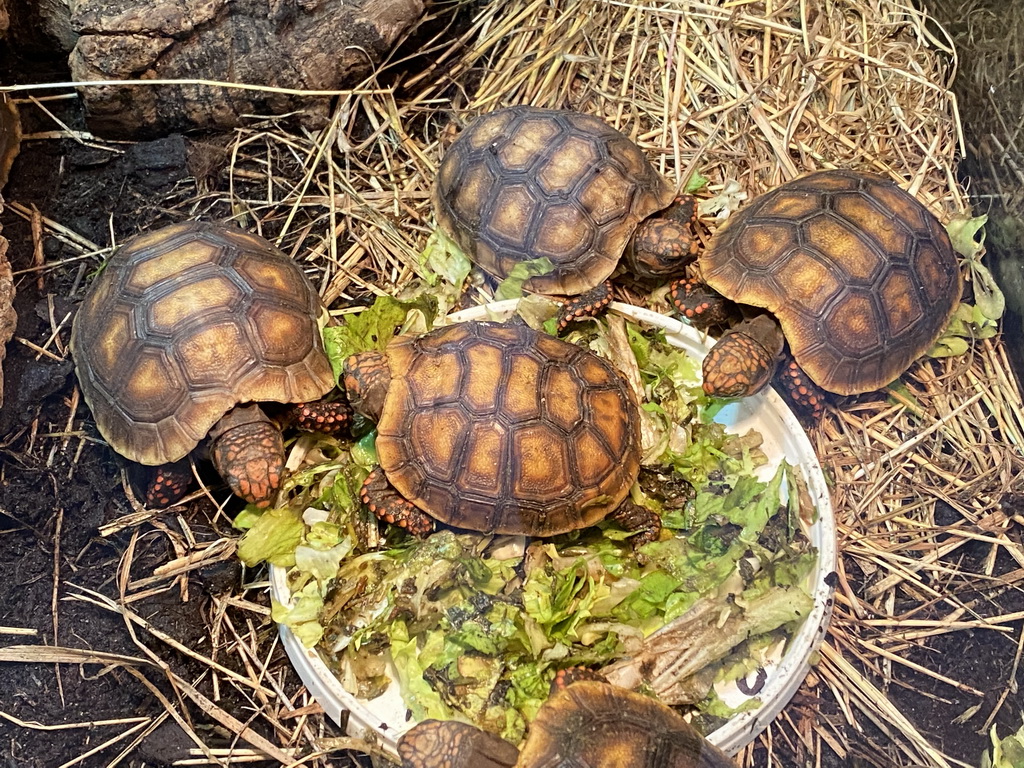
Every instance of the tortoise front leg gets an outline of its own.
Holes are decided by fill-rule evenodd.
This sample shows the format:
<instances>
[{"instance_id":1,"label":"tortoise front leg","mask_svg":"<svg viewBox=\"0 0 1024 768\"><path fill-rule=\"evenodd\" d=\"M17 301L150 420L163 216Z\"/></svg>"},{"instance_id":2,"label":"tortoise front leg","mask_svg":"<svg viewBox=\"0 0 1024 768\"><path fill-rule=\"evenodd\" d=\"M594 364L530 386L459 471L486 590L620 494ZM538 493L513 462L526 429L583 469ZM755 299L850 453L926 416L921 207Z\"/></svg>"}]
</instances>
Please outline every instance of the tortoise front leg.
<instances>
[{"instance_id":1,"label":"tortoise front leg","mask_svg":"<svg viewBox=\"0 0 1024 768\"><path fill-rule=\"evenodd\" d=\"M572 297L564 301L558 313L557 322L559 331L565 330L572 323L588 317L595 317L611 303L613 296L611 281L605 281L594 288L581 294Z\"/></svg>"},{"instance_id":2,"label":"tortoise front leg","mask_svg":"<svg viewBox=\"0 0 1024 768\"><path fill-rule=\"evenodd\" d=\"M287 409L286 418L290 418L298 430L305 432L317 432L329 435L337 435L341 434L350 427L352 418L352 409L346 402L340 401L326 402L320 401L305 403L298 403L291 406Z\"/></svg>"},{"instance_id":3,"label":"tortoise front leg","mask_svg":"<svg viewBox=\"0 0 1024 768\"><path fill-rule=\"evenodd\" d=\"M673 305L694 327L702 329L725 324L730 318L730 306L731 302L698 278L682 278L671 283L669 290L669 297Z\"/></svg>"},{"instance_id":4,"label":"tortoise front leg","mask_svg":"<svg viewBox=\"0 0 1024 768\"><path fill-rule=\"evenodd\" d=\"M390 484L381 468L377 466L367 477L360 490L360 499L373 514L383 521L403 528L413 535L421 537L433 532L434 520L406 499Z\"/></svg>"},{"instance_id":5,"label":"tortoise front leg","mask_svg":"<svg viewBox=\"0 0 1024 768\"><path fill-rule=\"evenodd\" d=\"M257 405L232 408L210 431L211 440L210 451L214 466L235 494L261 508L270 505L282 478L285 460L283 440L280 430L262 411Z\"/></svg>"},{"instance_id":6,"label":"tortoise front leg","mask_svg":"<svg viewBox=\"0 0 1024 768\"><path fill-rule=\"evenodd\" d=\"M826 392L813 382L793 358L787 355L787 359L776 375L775 380L789 400L796 408L800 415L805 417L812 425L817 423L823 418L825 410Z\"/></svg>"},{"instance_id":7,"label":"tortoise front leg","mask_svg":"<svg viewBox=\"0 0 1024 768\"><path fill-rule=\"evenodd\" d=\"M188 493L194 481L190 460L187 456L179 461L154 467L137 464L132 464L129 469L129 478L133 486L139 491L145 505L152 509L163 509L175 505Z\"/></svg>"}]
</instances>

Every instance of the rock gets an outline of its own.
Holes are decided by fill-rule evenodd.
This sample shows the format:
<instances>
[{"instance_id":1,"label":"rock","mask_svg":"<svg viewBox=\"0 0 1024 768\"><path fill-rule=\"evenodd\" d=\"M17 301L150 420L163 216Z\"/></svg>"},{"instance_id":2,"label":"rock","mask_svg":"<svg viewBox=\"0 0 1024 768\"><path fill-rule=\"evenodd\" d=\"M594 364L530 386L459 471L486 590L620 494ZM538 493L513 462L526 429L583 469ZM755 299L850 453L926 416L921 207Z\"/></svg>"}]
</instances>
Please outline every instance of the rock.
<instances>
[{"instance_id":1,"label":"rock","mask_svg":"<svg viewBox=\"0 0 1024 768\"><path fill-rule=\"evenodd\" d=\"M424 0L70 0L72 28L80 35L70 57L71 74L75 80L197 79L226 81L287 89L336 90L357 85L389 52L397 39L421 17ZM198 128L223 130L237 126L243 114L278 114L301 110L312 122L326 118L332 99L194 84L149 86L93 86L81 88L90 131L109 138L145 138Z\"/></svg>"},{"instance_id":2,"label":"rock","mask_svg":"<svg viewBox=\"0 0 1024 768\"><path fill-rule=\"evenodd\" d=\"M8 45L22 56L27 56L36 61L63 58L72 50L77 38L70 25L70 3L75 0L0 0L0 28L3 27L5 10L9 26L5 33L0 30L0 38L6 38Z\"/></svg>"}]
</instances>

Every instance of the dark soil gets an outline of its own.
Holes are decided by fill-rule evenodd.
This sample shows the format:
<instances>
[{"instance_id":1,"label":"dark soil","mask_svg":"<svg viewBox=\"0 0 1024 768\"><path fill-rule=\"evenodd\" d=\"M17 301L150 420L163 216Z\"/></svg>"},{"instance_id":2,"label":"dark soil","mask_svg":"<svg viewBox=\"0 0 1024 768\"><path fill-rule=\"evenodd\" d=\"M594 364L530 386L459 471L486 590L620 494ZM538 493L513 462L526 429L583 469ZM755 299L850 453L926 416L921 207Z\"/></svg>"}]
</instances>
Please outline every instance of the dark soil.
<instances>
[{"instance_id":1,"label":"dark soil","mask_svg":"<svg viewBox=\"0 0 1024 768\"><path fill-rule=\"evenodd\" d=\"M131 579L151 575L153 568L177 556L169 538L186 526L198 541L211 540L229 532L224 519L204 500L158 518L162 529L146 523L103 537L99 526L133 512L122 486L122 465L98 438L84 404L70 413L74 379L66 347L69 324L62 324L54 360L12 341L4 368L7 398L0 417L0 645L61 646L144 657L121 615L80 598L92 591L117 601L121 565L133 546ZM200 147L217 145L217 137L172 137L124 147L120 155L65 139L26 142L3 196L29 207L102 246L171 219L167 202L193 193ZM0 754L6 766L59 766L88 752L126 729L126 724L44 730L39 727L158 715L166 708L141 680L122 666L0 662ZM937 636L909 654L910 659L986 693L982 699L896 665L888 695L947 754L974 765L989 739L978 731L1010 677L1017 636L987 629ZM230 561L191 573L186 602L177 586L130 603L133 611L181 643L207 655L213 597L239 594L256 604L269 605L264 590L243 588L260 577ZM42 347L51 335L51 315L57 324L74 309L96 260L76 260L42 273L21 272L17 286L18 336ZM790 709L794 718L824 718L833 723L854 752L847 760L825 754L822 766L857 765L862 756L874 765L903 764L897 755L885 756L886 737L866 721L851 729L825 686L801 690ZM253 702L225 684L216 697L206 667L139 629L138 640L219 706L278 744L278 737L253 712ZM178 725L168 718L118 763L127 766L165 766L185 757L192 744ZM67 79L67 73L50 59L19 60L1 49L0 82ZM1 219L16 272L32 265L34 241L27 221L8 210ZM211 746L235 746L234 736L192 704L184 704L193 727ZM1024 610L1024 594L1011 588L994 596L961 594L983 600L978 612L990 615ZM251 625L269 653L276 629L267 616L232 608L238 626ZM293 702L302 687L279 647L270 667ZM135 670L170 701L178 700L162 671L150 665ZM84 766L106 765L133 742L131 736L77 763ZM1019 727L1020 701L1011 697L996 720L1003 735ZM72 128L85 128L76 100L49 103ZM44 238L48 265L79 255L54 237ZM775 757L803 765L804 749L776 741ZM345 752L321 762L339 767L368 764L365 759ZM962 548L958 558L983 557L989 548ZM979 703L980 711L961 726L953 721ZM229 667L238 667L238 656L224 653L217 660ZM1008 559L997 562L997 573L1020 567ZM317 722L325 736L342 735L330 724ZM30 629L32 636L9 634L9 628ZM1024 685L1024 670L1017 669L1017 685ZM978 563L963 562L965 570L978 569ZM25 128L52 130L53 124Z\"/></svg>"}]
</instances>

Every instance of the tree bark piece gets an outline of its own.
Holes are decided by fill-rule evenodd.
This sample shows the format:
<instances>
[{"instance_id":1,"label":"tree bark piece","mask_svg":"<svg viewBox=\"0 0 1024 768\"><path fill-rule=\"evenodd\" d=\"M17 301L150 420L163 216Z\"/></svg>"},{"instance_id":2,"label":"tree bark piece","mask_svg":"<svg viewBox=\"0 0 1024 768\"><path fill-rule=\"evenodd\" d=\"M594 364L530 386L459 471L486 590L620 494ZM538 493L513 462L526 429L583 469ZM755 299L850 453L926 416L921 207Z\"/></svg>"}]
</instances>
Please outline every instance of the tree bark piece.
<instances>
[{"instance_id":1,"label":"tree bark piece","mask_svg":"<svg viewBox=\"0 0 1024 768\"><path fill-rule=\"evenodd\" d=\"M200 79L309 90L333 90L354 86L364 79L392 48L398 38L421 17L424 0L71 0L71 24L80 37L70 56L71 73L76 80ZM192 129L227 129L237 126L242 115L304 111L315 121L325 117L332 99L190 84L167 86L89 86L82 89L90 131L109 138L145 138Z\"/></svg>"},{"instance_id":2,"label":"tree bark piece","mask_svg":"<svg viewBox=\"0 0 1024 768\"><path fill-rule=\"evenodd\" d=\"M6 344L13 336L17 322L17 315L13 306L15 290L11 266L7 257L8 240L0 233L0 406L3 405L4 397L3 374L3 362L6 356Z\"/></svg>"},{"instance_id":3,"label":"tree bark piece","mask_svg":"<svg viewBox=\"0 0 1024 768\"><path fill-rule=\"evenodd\" d=\"M8 241L4 236L0 225L0 407L4 400L3 373L3 362L6 356L6 344L13 337L17 321L17 315L13 306L15 295L15 287L11 266L7 256ZM0 192L6 183L11 166L20 149L21 133L19 114L15 105L6 94L0 94ZM4 207L3 198L0 194L0 213Z\"/></svg>"}]
</instances>

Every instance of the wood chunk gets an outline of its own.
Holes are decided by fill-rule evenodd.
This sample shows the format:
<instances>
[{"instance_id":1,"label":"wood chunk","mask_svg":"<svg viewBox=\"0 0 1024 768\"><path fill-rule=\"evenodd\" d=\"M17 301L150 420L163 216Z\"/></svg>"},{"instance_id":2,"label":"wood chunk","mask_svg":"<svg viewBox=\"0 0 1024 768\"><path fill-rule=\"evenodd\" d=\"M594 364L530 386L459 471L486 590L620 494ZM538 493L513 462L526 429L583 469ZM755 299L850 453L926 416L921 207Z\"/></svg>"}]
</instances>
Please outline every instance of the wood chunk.
<instances>
[{"instance_id":1,"label":"wood chunk","mask_svg":"<svg viewBox=\"0 0 1024 768\"><path fill-rule=\"evenodd\" d=\"M333 90L356 86L379 64L395 43L423 14L423 0L141 0L111 0L101 3L71 0L71 25L81 35L70 57L71 73L76 80L148 79L197 79L226 81L290 89ZM242 115L303 112L312 125L325 120L332 99L190 84L162 86L97 86L81 88L90 130L108 138L143 138L192 129L229 129L238 125Z\"/></svg>"}]
</instances>

